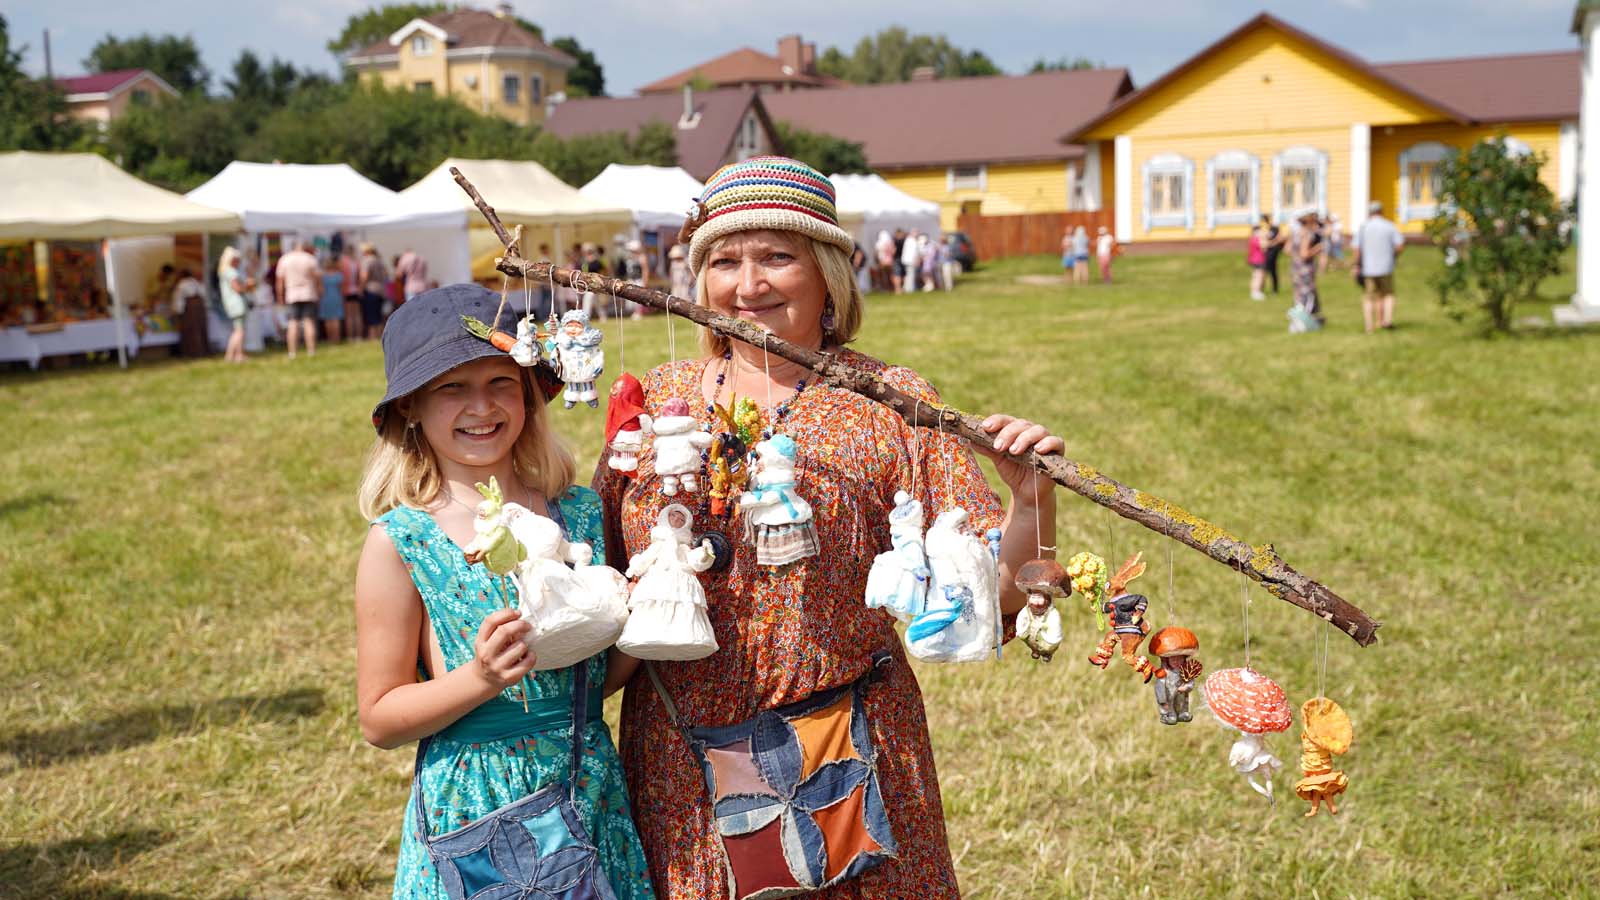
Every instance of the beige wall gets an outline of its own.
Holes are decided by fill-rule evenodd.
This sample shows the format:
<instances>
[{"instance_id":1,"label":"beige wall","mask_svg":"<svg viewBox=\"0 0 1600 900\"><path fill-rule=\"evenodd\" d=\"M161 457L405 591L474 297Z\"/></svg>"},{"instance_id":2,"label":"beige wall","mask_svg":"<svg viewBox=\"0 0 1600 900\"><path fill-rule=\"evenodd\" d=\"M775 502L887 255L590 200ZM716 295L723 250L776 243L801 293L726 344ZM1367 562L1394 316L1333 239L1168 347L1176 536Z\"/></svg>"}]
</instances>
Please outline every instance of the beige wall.
<instances>
[{"instance_id":1,"label":"beige wall","mask_svg":"<svg viewBox=\"0 0 1600 900\"><path fill-rule=\"evenodd\" d=\"M415 54L412 41L409 37L397 50L398 62L360 67L362 79L380 81L388 88L414 90L419 82L430 82L436 95L454 97L479 113L496 115L521 124L535 124L544 121L545 102L551 93L566 90L566 69L544 60L506 55L459 54L453 57L447 56L442 42L431 40L431 53ZM511 75L519 79L516 103L506 103L503 79ZM538 102L534 101L529 80L536 75L542 83Z\"/></svg>"}]
</instances>

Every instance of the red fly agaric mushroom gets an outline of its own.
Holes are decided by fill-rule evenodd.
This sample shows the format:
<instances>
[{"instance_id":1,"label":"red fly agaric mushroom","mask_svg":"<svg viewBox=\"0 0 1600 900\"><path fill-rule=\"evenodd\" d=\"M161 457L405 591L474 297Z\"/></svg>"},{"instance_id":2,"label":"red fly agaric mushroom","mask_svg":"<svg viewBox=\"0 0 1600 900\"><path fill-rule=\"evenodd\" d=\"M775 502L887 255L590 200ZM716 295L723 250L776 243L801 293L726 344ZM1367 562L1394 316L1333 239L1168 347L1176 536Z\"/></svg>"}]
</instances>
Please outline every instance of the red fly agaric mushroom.
<instances>
[{"instance_id":1,"label":"red fly agaric mushroom","mask_svg":"<svg viewBox=\"0 0 1600 900\"><path fill-rule=\"evenodd\" d=\"M1065 568L1055 560L1036 559L1022 564L1015 579L1016 588L1028 595L1027 605L1018 614L1016 624L1017 636L1031 649L1033 658L1048 662L1063 641L1063 634L1059 612L1055 606L1055 599L1070 597L1072 589L1071 580Z\"/></svg>"},{"instance_id":2,"label":"red fly agaric mushroom","mask_svg":"<svg viewBox=\"0 0 1600 900\"><path fill-rule=\"evenodd\" d=\"M1199 648L1198 639L1192 631L1178 626L1166 626L1150 636L1149 651L1161 659L1163 668L1157 674L1154 690L1162 723L1170 725L1193 720L1189 708L1189 696L1203 668L1199 660L1194 658Z\"/></svg>"},{"instance_id":3,"label":"red fly agaric mushroom","mask_svg":"<svg viewBox=\"0 0 1600 900\"><path fill-rule=\"evenodd\" d=\"M1292 716L1284 691L1277 683L1250 668L1233 668L1217 671L1207 678L1204 689L1208 705L1219 720L1241 732L1241 737L1230 750L1229 762L1257 792L1272 800L1272 777L1284 764L1265 747L1262 735L1287 730L1292 722ZM1259 775L1265 784L1256 780Z\"/></svg>"}]
</instances>

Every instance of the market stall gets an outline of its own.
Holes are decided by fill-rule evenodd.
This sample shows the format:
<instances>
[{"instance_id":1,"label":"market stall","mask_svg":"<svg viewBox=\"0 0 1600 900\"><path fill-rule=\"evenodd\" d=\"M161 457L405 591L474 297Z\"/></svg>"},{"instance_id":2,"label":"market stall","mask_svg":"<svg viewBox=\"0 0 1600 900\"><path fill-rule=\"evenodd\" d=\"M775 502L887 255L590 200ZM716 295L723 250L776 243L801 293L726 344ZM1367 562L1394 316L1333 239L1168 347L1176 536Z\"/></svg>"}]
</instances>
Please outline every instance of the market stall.
<instances>
[{"instance_id":1,"label":"market stall","mask_svg":"<svg viewBox=\"0 0 1600 900\"><path fill-rule=\"evenodd\" d=\"M639 240L651 254L658 273L665 271L665 253L674 244L691 202L700 195L703 185L680 167L662 167L646 165L625 165L612 163L579 191L585 198L608 207L620 207L630 210L633 220L632 238Z\"/></svg>"},{"instance_id":2,"label":"market stall","mask_svg":"<svg viewBox=\"0 0 1600 900\"><path fill-rule=\"evenodd\" d=\"M836 200L841 223L863 248L872 248L880 231L917 230L936 237L941 233L939 204L904 193L876 174L861 175L830 175L836 190Z\"/></svg>"},{"instance_id":3,"label":"market stall","mask_svg":"<svg viewBox=\"0 0 1600 900\"><path fill-rule=\"evenodd\" d=\"M117 273L114 255L107 252L110 239L138 236L234 232L240 219L232 213L199 204L134 178L97 154L12 152L0 154L0 322L5 336L0 341L0 361L23 361L35 367L44 356L115 351L123 363L147 344L128 315L129 296Z\"/></svg>"}]
</instances>

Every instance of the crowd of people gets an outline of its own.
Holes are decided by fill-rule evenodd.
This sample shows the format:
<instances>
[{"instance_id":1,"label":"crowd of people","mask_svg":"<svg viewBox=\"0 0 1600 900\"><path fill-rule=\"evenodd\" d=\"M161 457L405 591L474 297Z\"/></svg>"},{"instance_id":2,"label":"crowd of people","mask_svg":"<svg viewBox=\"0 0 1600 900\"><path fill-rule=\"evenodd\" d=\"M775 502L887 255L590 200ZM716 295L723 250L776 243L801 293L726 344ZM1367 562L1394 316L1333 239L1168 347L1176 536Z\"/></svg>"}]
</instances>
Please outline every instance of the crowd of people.
<instances>
[{"instance_id":1,"label":"crowd of people","mask_svg":"<svg viewBox=\"0 0 1600 900\"><path fill-rule=\"evenodd\" d=\"M896 293L929 292L939 289L952 290L961 268L949 240L914 229L897 228L893 232L880 230L871 255L858 244L853 244L850 260L856 276L858 288L864 293L875 291Z\"/></svg>"},{"instance_id":2,"label":"crowd of people","mask_svg":"<svg viewBox=\"0 0 1600 900\"><path fill-rule=\"evenodd\" d=\"M1078 225L1064 231L1061 242L1062 264L1067 285L1088 285L1090 277L1090 241L1086 226ZM1116 256L1122 255L1122 248L1108 228L1099 225L1094 243L1094 256L1098 266L1101 284L1112 284L1112 263Z\"/></svg>"},{"instance_id":3,"label":"crowd of people","mask_svg":"<svg viewBox=\"0 0 1600 900\"><path fill-rule=\"evenodd\" d=\"M1292 333L1320 330L1326 324L1318 286L1318 277L1330 269L1345 270L1346 233L1338 215L1322 216L1315 208L1298 211L1288 228L1282 228L1265 214L1252 230L1247 243L1246 261L1250 269L1249 293L1252 300L1264 302L1269 285L1272 294L1279 294L1279 259L1286 253L1290 261L1290 282L1293 300L1288 312ZM1382 214L1382 203L1371 202L1368 217L1350 237L1354 254L1347 266L1363 295L1363 313L1366 333L1392 329L1395 300L1393 281L1395 262L1405 243L1398 228Z\"/></svg>"}]
</instances>

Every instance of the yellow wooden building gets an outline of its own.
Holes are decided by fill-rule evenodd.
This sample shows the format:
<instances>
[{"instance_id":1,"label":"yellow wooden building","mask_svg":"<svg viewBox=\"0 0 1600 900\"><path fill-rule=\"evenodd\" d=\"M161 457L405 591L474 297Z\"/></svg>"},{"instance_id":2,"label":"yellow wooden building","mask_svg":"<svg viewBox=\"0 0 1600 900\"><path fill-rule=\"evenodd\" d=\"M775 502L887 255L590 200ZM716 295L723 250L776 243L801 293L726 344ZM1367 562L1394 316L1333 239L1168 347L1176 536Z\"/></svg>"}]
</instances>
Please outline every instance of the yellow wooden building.
<instances>
[{"instance_id":1,"label":"yellow wooden building","mask_svg":"<svg viewBox=\"0 0 1600 900\"><path fill-rule=\"evenodd\" d=\"M571 56L553 47L517 23L508 4L501 4L495 12L461 8L413 19L390 36L350 55L344 63L364 80L379 82L392 89L423 91L453 97L483 113L497 115L523 125L544 122L548 106L565 94L568 71L577 64Z\"/></svg>"},{"instance_id":2,"label":"yellow wooden building","mask_svg":"<svg viewBox=\"0 0 1600 900\"><path fill-rule=\"evenodd\" d=\"M1140 90L1124 96L1095 118L1063 135L1062 142L1097 147L1119 241L1238 239L1264 214L1280 222L1307 208L1340 217L1348 228L1363 220L1372 199L1405 231L1418 234L1434 212L1438 165L1451 151L1502 133L1513 150L1546 155L1542 178L1565 200L1576 192L1580 77L1578 51L1374 65L1273 17L1262 13Z\"/></svg>"}]
</instances>

